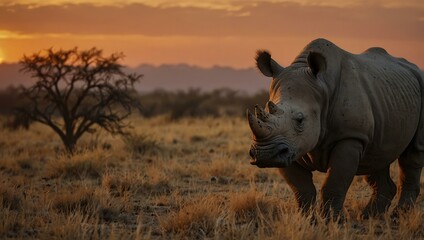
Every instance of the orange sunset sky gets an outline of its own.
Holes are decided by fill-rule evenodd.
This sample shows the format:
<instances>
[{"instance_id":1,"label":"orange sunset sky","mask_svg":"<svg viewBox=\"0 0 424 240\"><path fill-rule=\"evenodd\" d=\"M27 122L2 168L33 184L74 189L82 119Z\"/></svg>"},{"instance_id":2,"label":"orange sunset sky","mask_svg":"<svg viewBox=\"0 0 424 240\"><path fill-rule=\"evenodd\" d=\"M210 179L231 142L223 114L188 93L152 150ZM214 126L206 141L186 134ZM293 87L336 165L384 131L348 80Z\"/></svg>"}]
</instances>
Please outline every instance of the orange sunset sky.
<instances>
[{"instance_id":1,"label":"orange sunset sky","mask_svg":"<svg viewBox=\"0 0 424 240\"><path fill-rule=\"evenodd\" d=\"M205 67L210 67L216 65L243 68L252 67L254 63L253 58L257 49L269 49L276 59L284 65L288 65L307 43L318 37L327 38L350 52L359 53L372 46L382 46L392 55L404 57L424 69L424 0L325 0L321 1L307 0L270 1L252 0L116 0L0 0L0 62L16 62L25 54L30 54L46 48L71 48L75 46L82 48L96 47L104 49L106 53L123 52L126 56L124 64L131 66L147 63L156 65L185 63Z\"/></svg>"}]
</instances>

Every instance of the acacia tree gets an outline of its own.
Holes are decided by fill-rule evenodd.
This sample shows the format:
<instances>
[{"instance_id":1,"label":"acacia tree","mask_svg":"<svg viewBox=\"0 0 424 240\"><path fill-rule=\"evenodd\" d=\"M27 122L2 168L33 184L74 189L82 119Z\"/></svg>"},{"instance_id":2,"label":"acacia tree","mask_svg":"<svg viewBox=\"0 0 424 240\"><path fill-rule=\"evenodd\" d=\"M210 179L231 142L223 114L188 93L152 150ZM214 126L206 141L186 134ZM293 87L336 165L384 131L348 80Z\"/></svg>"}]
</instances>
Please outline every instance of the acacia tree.
<instances>
[{"instance_id":1,"label":"acacia tree","mask_svg":"<svg viewBox=\"0 0 424 240\"><path fill-rule=\"evenodd\" d=\"M136 74L126 74L119 62L123 57L122 53L104 56L101 50L95 48L81 51L75 48L70 50L55 50L51 49L28 56L24 56L19 63L23 66L21 71L29 73L37 80L31 87L23 88L22 95L27 101L27 105L20 107L17 111L21 117L47 125L60 137L68 153L73 154L77 142L84 133L95 131L94 127L97 126L111 133L123 133L128 124L122 121L130 115L134 107L139 109L140 105L134 97L134 84L143 76Z\"/></svg>"}]
</instances>

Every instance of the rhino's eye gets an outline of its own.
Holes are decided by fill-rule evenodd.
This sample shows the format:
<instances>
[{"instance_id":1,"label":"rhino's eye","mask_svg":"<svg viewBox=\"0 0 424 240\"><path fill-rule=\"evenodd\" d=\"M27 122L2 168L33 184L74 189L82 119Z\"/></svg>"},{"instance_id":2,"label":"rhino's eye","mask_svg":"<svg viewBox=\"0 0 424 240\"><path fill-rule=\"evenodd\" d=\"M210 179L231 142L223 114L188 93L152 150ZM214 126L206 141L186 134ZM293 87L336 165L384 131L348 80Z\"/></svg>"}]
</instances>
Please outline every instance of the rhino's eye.
<instances>
[{"instance_id":1,"label":"rhino's eye","mask_svg":"<svg viewBox=\"0 0 424 240\"><path fill-rule=\"evenodd\" d=\"M304 120L305 118L303 114L304 113L298 112L300 113L297 113L293 119L295 123L295 130L299 132L303 131L304 124Z\"/></svg>"},{"instance_id":2,"label":"rhino's eye","mask_svg":"<svg viewBox=\"0 0 424 240\"><path fill-rule=\"evenodd\" d=\"M303 123L304 119L304 117L303 113L299 112L299 114L298 112L295 118L296 122L299 123Z\"/></svg>"}]
</instances>

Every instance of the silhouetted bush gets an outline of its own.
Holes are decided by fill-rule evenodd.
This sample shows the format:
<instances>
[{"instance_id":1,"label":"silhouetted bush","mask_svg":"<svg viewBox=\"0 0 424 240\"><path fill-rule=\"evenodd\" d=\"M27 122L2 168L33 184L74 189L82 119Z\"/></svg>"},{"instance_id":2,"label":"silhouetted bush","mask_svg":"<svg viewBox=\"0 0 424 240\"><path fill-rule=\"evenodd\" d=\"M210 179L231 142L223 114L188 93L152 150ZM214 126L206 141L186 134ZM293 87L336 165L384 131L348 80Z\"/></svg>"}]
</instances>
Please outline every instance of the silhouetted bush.
<instances>
[{"instance_id":1,"label":"silhouetted bush","mask_svg":"<svg viewBox=\"0 0 424 240\"><path fill-rule=\"evenodd\" d=\"M22 128L28 129L31 122L30 119L24 117L20 115L15 111L18 106L23 106L29 103L27 100L20 97L20 92L22 91L23 87L10 86L4 89L0 89L0 115L4 116L6 117L2 119L1 126L3 128L11 130L16 130Z\"/></svg>"},{"instance_id":2,"label":"silhouetted bush","mask_svg":"<svg viewBox=\"0 0 424 240\"><path fill-rule=\"evenodd\" d=\"M0 114L3 115L12 115L14 110L16 106L21 105L22 105L22 100L19 96L19 94L21 87L10 86L5 89L1 89L0 92Z\"/></svg>"},{"instance_id":3,"label":"silhouetted bush","mask_svg":"<svg viewBox=\"0 0 424 240\"><path fill-rule=\"evenodd\" d=\"M138 102L142 102L142 115L147 118L162 115L167 115L173 120L185 117L230 116L245 116L246 108L251 108L256 104L264 105L268 99L269 95L267 91L261 91L253 95L251 95L230 89L219 89L208 92L201 91L200 89L190 89L185 91L179 91L175 92L171 91L157 90L150 92L137 95L131 93L133 98L138 98ZM23 100L19 98L19 88L15 87L10 87L4 90L0 90L0 114L11 116L14 108L22 104ZM19 118L10 118L3 126L9 128L24 127L28 125L25 119Z\"/></svg>"},{"instance_id":4,"label":"silhouetted bush","mask_svg":"<svg viewBox=\"0 0 424 240\"><path fill-rule=\"evenodd\" d=\"M162 90L158 90L148 93L142 94L140 97L140 102L142 102L142 114L146 117L151 117L159 115L168 114L172 120L178 119L184 117L203 117L210 116L214 117L219 116L244 116L246 109L255 105L256 104L264 104L268 98L268 94L265 90L257 93L258 94L250 95L230 89L220 89L209 92L203 92L199 89L190 89L186 91L170 92Z\"/></svg>"}]
</instances>

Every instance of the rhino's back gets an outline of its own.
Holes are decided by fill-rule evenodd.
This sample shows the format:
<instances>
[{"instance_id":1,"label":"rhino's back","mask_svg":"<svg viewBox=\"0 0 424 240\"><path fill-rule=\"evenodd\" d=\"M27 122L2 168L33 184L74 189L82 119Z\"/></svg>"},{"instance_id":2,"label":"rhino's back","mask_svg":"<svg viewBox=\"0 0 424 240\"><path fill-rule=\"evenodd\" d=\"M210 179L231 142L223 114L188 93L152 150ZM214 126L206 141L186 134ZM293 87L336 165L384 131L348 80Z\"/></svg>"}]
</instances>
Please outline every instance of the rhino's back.
<instances>
[{"instance_id":1,"label":"rhino's back","mask_svg":"<svg viewBox=\"0 0 424 240\"><path fill-rule=\"evenodd\" d=\"M414 72L414 65L403 59L396 58L390 55L383 48L372 48L359 55L352 55L351 64L351 69L345 71L345 78L340 81L351 81L343 86L350 86L344 89L340 89L341 93L353 97L349 100L359 102L359 109L356 109L358 116L354 121L360 122L364 122L362 130L368 139L362 160L358 170L359 174L375 170L383 167L396 159L406 148L410 144L416 133L420 122L422 99L422 84ZM351 95L351 93L356 91L360 91Z\"/></svg>"},{"instance_id":2,"label":"rhino's back","mask_svg":"<svg viewBox=\"0 0 424 240\"><path fill-rule=\"evenodd\" d=\"M403 59L397 58L390 55L382 48L372 48L358 56L358 62L361 68L360 79L361 86L370 100L370 104L373 111L376 124L381 123L390 126L395 126L400 127L404 126L403 122L407 119L414 119L413 123L420 119L421 99L421 80L414 74L412 70L415 66ZM409 124L408 128L412 127Z\"/></svg>"}]
</instances>

